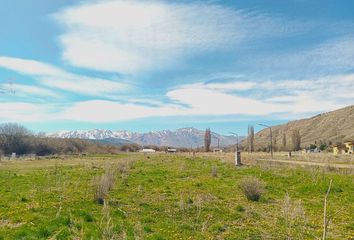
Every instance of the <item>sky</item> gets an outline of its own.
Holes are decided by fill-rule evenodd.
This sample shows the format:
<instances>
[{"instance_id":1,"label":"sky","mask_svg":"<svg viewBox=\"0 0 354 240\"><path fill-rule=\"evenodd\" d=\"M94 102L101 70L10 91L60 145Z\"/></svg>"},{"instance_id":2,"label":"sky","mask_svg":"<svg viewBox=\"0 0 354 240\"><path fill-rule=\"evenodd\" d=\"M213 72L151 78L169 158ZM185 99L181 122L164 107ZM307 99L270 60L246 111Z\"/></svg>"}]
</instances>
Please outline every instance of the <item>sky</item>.
<instances>
[{"instance_id":1,"label":"sky","mask_svg":"<svg viewBox=\"0 0 354 240\"><path fill-rule=\"evenodd\" d=\"M257 132L262 128L259 123L274 125L296 119L308 117L354 104L354 2L350 0L344 1L291 0L285 1L256 0L240 1L235 0L215 1L122 0L92 1L58 0L54 1L40 0L2 0L0 4L0 123L17 122L36 132L53 132L61 130L109 129L141 132L190 127L201 129L209 127L214 131L221 133L235 132L246 135L248 125L254 125Z\"/></svg>"}]
</instances>

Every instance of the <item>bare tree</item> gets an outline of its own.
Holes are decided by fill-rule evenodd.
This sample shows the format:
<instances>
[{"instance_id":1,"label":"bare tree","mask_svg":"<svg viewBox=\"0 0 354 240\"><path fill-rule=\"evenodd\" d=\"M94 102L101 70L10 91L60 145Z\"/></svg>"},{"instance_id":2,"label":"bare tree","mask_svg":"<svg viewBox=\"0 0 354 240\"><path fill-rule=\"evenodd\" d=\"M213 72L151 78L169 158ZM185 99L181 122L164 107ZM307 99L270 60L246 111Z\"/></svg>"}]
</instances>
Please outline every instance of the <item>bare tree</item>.
<instances>
[{"instance_id":1,"label":"bare tree","mask_svg":"<svg viewBox=\"0 0 354 240\"><path fill-rule=\"evenodd\" d=\"M286 150L287 141L286 136L285 132L284 134L283 132L282 142L282 146L283 150Z\"/></svg>"},{"instance_id":2,"label":"bare tree","mask_svg":"<svg viewBox=\"0 0 354 240\"><path fill-rule=\"evenodd\" d=\"M210 128L207 128L205 132L204 141L205 151L208 152L210 151L211 139L211 133Z\"/></svg>"},{"instance_id":3,"label":"bare tree","mask_svg":"<svg viewBox=\"0 0 354 240\"><path fill-rule=\"evenodd\" d=\"M301 138L300 131L296 129L297 130L293 130L292 135L293 150L296 151L300 150L301 148Z\"/></svg>"},{"instance_id":4,"label":"bare tree","mask_svg":"<svg viewBox=\"0 0 354 240\"><path fill-rule=\"evenodd\" d=\"M273 139L273 150L276 151L277 151L278 147L277 146L277 140L275 136Z\"/></svg>"},{"instance_id":5,"label":"bare tree","mask_svg":"<svg viewBox=\"0 0 354 240\"><path fill-rule=\"evenodd\" d=\"M24 127L15 123L5 123L0 125L0 147L3 151L5 154L9 154L13 152L20 153L20 154L24 153L30 149L31 141L30 142L31 132Z\"/></svg>"},{"instance_id":6,"label":"bare tree","mask_svg":"<svg viewBox=\"0 0 354 240\"><path fill-rule=\"evenodd\" d=\"M254 128L251 124L251 126L248 126L248 151L250 152L254 152Z\"/></svg>"}]
</instances>

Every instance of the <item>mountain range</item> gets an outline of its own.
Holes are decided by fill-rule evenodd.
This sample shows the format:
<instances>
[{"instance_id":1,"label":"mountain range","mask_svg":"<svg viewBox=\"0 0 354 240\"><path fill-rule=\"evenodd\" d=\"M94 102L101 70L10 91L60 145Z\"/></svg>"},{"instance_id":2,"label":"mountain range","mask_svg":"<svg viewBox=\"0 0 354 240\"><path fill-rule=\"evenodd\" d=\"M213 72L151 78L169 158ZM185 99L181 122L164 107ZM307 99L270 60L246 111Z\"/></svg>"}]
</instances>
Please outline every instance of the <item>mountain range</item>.
<instances>
[{"instance_id":1,"label":"mountain range","mask_svg":"<svg viewBox=\"0 0 354 240\"><path fill-rule=\"evenodd\" d=\"M204 146L204 137L205 131L200 130L193 128L181 128L174 131L169 130L155 131L144 133L131 132L124 130L118 130L116 131L99 129L87 130L65 131L56 132L56 133L47 134L48 137L59 138L74 138L94 140L98 140L105 143L111 143L117 145L128 143L135 143L141 145L154 145L161 146L184 147L197 147ZM217 146L219 141L220 146L228 146L236 143L236 137L232 136L227 136L212 132L212 146ZM241 136L239 140L243 140Z\"/></svg>"},{"instance_id":2,"label":"mountain range","mask_svg":"<svg viewBox=\"0 0 354 240\"><path fill-rule=\"evenodd\" d=\"M329 112L316 115L310 118L292 121L280 125L272 126L273 145L276 149L287 148L291 149L292 141L292 134L295 130L299 130L301 138L301 148L307 147L311 144L317 144L324 143L328 144L341 143L345 141L354 141L354 105L343 108ZM181 128L174 131L169 130L155 131L144 133L133 132L124 130L116 130L118 131L96 129L90 130L64 131L48 134L47 137L62 138L74 138L96 140L105 143L119 145L130 143L134 143L145 146L150 145L178 147L197 147L204 146L204 131L193 128ZM255 150L263 149L269 145L270 137L270 133L269 129L264 129L255 134L254 141ZM226 136L212 132L212 146L217 146L219 138L220 146L229 146L236 144L236 138L233 136ZM247 148L247 142L245 137L240 137L239 141L243 141L241 145ZM286 143L285 147L283 146L284 138Z\"/></svg>"}]
</instances>

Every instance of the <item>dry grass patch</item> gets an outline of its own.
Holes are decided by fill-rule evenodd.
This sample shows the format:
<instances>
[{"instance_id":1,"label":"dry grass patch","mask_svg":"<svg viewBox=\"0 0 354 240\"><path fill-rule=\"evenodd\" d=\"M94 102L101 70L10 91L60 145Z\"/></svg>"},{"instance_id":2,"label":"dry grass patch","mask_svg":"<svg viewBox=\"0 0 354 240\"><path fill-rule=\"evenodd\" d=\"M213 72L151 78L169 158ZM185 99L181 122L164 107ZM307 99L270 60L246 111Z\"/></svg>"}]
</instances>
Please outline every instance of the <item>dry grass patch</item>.
<instances>
[{"instance_id":1,"label":"dry grass patch","mask_svg":"<svg viewBox=\"0 0 354 240\"><path fill-rule=\"evenodd\" d=\"M96 188L95 195L95 201L96 201L100 204L104 204L105 199L107 196L110 190L112 190L113 187L116 181L116 172L115 168L108 168L103 175L95 178L94 180L95 188Z\"/></svg>"},{"instance_id":2,"label":"dry grass patch","mask_svg":"<svg viewBox=\"0 0 354 240\"><path fill-rule=\"evenodd\" d=\"M246 177L242 179L240 183L240 187L247 199L253 201L258 201L264 192L264 188L265 186L264 182L257 178L252 176L253 177Z\"/></svg>"}]
</instances>

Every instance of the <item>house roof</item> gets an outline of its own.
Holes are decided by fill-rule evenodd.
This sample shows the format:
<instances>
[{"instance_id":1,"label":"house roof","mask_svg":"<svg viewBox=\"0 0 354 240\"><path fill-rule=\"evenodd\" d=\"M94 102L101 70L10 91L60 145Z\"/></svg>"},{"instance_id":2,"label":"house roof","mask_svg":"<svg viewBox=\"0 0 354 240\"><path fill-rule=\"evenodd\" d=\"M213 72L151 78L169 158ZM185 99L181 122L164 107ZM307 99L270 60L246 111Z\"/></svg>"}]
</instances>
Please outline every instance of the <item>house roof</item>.
<instances>
[{"instance_id":1,"label":"house roof","mask_svg":"<svg viewBox=\"0 0 354 240\"><path fill-rule=\"evenodd\" d=\"M334 144L333 147L336 148L345 148L347 147L343 144Z\"/></svg>"}]
</instances>

